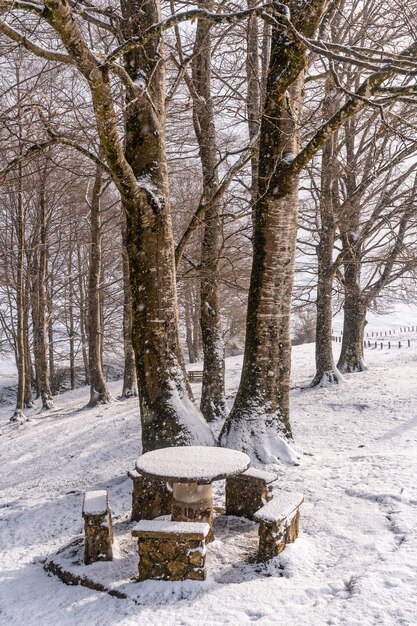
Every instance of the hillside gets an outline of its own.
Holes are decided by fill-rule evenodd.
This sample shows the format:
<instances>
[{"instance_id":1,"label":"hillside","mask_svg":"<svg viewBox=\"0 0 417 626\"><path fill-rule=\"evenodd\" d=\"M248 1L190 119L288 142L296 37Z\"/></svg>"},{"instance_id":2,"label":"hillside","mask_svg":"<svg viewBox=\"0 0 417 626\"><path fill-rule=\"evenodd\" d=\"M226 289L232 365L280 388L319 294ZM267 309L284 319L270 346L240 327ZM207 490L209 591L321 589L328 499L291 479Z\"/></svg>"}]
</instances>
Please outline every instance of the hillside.
<instances>
[{"instance_id":1,"label":"hillside","mask_svg":"<svg viewBox=\"0 0 417 626\"><path fill-rule=\"evenodd\" d=\"M294 348L292 405L294 435L297 448L303 453L300 467L281 467L279 489L304 492L300 538L267 566L233 562L240 548L236 537L236 551L224 549L223 577L211 574L205 583L151 583L136 602L115 598L80 587L69 587L44 572L41 562L82 530L81 507L83 490L107 487L115 518L126 513L130 502L130 481L126 476L140 450L137 401L115 402L94 410L82 409L89 397L84 389L61 394L51 415L32 410L30 422L19 427L9 423L11 405L0 405L1 489L0 512L0 623L11 625L140 625L248 624L254 621L263 626L285 623L290 626L350 625L411 625L416 623L415 590L417 586L417 495L414 484L417 473L417 411L416 384L417 348L367 350L368 372L346 376L345 385L325 389L305 390L298 388L306 384L314 372L313 344ZM227 379L230 402L237 387L241 356L227 360ZM116 398L121 383L111 383L112 392ZM220 540L214 541L213 550L221 553ZM221 503L222 491L218 484L216 500ZM210 545L207 557L210 575Z\"/></svg>"}]
</instances>

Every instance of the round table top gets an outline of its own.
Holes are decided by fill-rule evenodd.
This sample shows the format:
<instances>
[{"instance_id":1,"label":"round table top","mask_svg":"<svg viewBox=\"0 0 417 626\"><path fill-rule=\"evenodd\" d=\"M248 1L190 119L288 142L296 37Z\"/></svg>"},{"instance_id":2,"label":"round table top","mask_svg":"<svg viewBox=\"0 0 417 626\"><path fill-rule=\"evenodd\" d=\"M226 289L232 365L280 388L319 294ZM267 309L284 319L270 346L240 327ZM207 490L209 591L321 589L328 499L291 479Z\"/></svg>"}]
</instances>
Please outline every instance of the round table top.
<instances>
[{"instance_id":1,"label":"round table top","mask_svg":"<svg viewBox=\"0 0 417 626\"><path fill-rule=\"evenodd\" d=\"M178 482L194 482L205 484L244 472L250 465L250 458L245 454L236 450L218 447L200 446L183 446L177 447L164 448L148 452L141 456L136 462L136 467L139 473L150 478Z\"/></svg>"}]
</instances>

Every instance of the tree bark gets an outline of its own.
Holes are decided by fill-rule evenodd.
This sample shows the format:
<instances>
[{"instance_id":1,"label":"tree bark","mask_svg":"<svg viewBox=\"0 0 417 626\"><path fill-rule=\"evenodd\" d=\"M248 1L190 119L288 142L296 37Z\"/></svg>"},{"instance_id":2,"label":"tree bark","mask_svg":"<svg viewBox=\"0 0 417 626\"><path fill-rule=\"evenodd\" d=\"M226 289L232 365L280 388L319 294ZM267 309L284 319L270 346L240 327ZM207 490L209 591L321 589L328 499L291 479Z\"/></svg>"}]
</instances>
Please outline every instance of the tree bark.
<instances>
[{"instance_id":1,"label":"tree bark","mask_svg":"<svg viewBox=\"0 0 417 626\"><path fill-rule=\"evenodd\" d=\"M103 328L102 323L100 294L102 277L102 235L100 209L103 181L102 167L97 166L90 205L90 244L88 288L89 363L90 393L89 408L110 402L111 396L106 384L102 367L102 352L101 348Z\"/></svg>"},{"instance_id":2,"label":"tree bark","mask_svg":"<svg viewBox=\"0 0 417 626\"><path fill-rule=\"evenodd\" d=\"M122 227L122 255L123 277L124 298L123 319L124 360L124 372L123 385L121 397L128 398L138 396L138 391L136 370L135 357L132 342L132 300L129 275L129 262L126 247L126 235L125 226Z\"/></svg>"},{"instance_id":3,"label":"tree bark","mask_svg":"<svg viewBox=\"0 0 417 626\"><path fill-rule=\"evenodd\" d=\"M202 390L200 408L207 421L226 418L224 348L221 320L219 284L219 259L222 247L222 233L221 204L219 200L207 209L204 216L204 229L201 253L201 277L200 296L201 302L200 319L204 360ZM203 195L205 202L213 197L219 186L217 166L218 154L211 87L211 23L205 19L198 20L192 65L193 105L193 120L198 143L203 175ZM209 10L213 7L210 1L205 1L203 6Z\"/></svg>"},{"instance_id":4,"label":"tree bark","mask_svg":"<svg viewBox=\"0 0 417 626\"><path fill-rule=\"evenodd\" d=\"M267 463L280 459L297 463L297 456L285 440L292 438L289 414L289 402L291 355L290 326L291 301L295 259L298 203L298 171L290 167L299 150L299 130L304 80L304 71L307 61L305 50L285 34L273 29L271 52L264 111L261 120L258 195L255 211L254 248L248 303L245 350L241 380L233 408L225 423L220 436L221 445L244 450L254 459ZM320 20L324 2L302 3L290 2L288 6L293 20L299 30L309 36L313 34Z\"/></svg>"},{"instance_id":5,"label":"tree bark","mask_svg":"<svg viewBox=\"0 0 417 626\"><path fill-rule=\"evenodd\" d=\"M261 85L259 51L259 39L258 18L254 16L248 19L247 34L247 47L246 66L247 86L246 105L247 111L248 129L250 142L252 142L259 130L260 111ZM251 206L254 207L257 196L258 173L259 167L259 157L257 149L251 159ZM256 0L247 0L248 9L253 8L256 4Z\"/></svg>"}]
</instances>

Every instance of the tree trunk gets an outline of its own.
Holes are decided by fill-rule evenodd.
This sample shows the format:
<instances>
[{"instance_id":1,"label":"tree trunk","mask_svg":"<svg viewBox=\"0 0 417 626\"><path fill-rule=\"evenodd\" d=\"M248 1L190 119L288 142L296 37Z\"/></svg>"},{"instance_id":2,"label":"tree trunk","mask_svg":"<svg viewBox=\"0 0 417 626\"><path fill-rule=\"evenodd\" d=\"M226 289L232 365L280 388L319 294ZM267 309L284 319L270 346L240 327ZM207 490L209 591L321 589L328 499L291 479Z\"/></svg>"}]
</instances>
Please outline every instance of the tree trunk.
<instances>
[{"instance_id":1,"label":"tree trunk","mask_svg":"<svg viewBox=\"0 0 417 626\"><path fill-rule=\"evenodd\" d=\"M119 183L126 214L126 235L133 308L133 325L132 340L135 353L141 411L143 451L169 446L193 444L210 445L214 443L213 435L194 406L179 341L179 327L172 224L169 203L165 139L165 87L164 48L159 34L145 39L143 45L126 53L124 57L125 69L136 85L146 86L146 92L138 96L136 89L126 90L126 124L125 157L132 170L126 169L119 157L111 153L112 145L105 139L103 145L109 165L118 173L122 164L123 175ZM122 8L126 38L135 35L161 20L159 3L154 0L123 0ZM130 170L137 179L136 187L130 180Z\"/></svg>"},{"instance_id":2,"label":"tree trunk","mask_svg":"<svg viewBox=\"0 0 417 626\"><path fill-rule=\"evenodd\" d=\"M50 381L53 381L55 378L55 371L54 348L54 339L53 316L53 296L54 290L53 285L53 281L50 275L50 272L48 272L49 279L48 284L47 293L48 319L47 317L48 339L48 357L49 365ZM48 256L47 261L47 267L49 263L49 251L47 251Z\"/></svg>"},{"instance_id":3,"label":"tree trunk","mask_svg":"<svg viewBox=\"0 0 417 626\"><path fill-rule=\"evenodd\" d=\"M286 440L292 438L289 414L289 401L291 358L290 323L291 301L295 259L298 204L298 171L291 164L299 150L299 132L304 80L304 70L307 62L305 50L285 34L273 29L270 61L267 83L264 112L261 119L258 194L255 210L254 251L248 301L245 350L241 380L233 408L224 425L220 437L221 445L246 451L252 458L265 463L275 462L279 459L297 463L297 456ZM320 20L324 2L299 3L294 1L287 4L294 24L307 36L312 36Z\"/></svg>"},{"instance_id":4,"label":"tree trunk","mask_svg":"<svg viewBox=\"0 0 417 626\"><path fill-rule=\"evenodd\" d=\"M184 309L185 313L186 335L186 341L189 358L189 363L195 363L199 360L198 356L198 352L196 348L195 334L194 317L193 312L194 304L192 298L192 292L188 284L184 287Z\"/></svg>"},{"instance_id":5,"label":"tree trunk","mask_svg":"<svg viewBox=\"0 0 417 626\"><path fill-rule=\"evenodd\" d=\"M72 270L72 258L73 246L72 248L73 241L70 233L69 239L68 262L67 266L68 278L68 290L67 295L68 301L67 305L68 309L68 325L67 330L69 338L69 357L70 379L70 386L71 390L75 390L75 335L74 312L74 294Z\"/></svg>"},{"instance_id":6,"label":"tree trunk","mask_svg":"<svg viewBox=\"0 0 417 626\"><path fill-rule=\"evenodd\" d=\"M244 450L259 461L267 463L281 459L294 460L294 454L284 440L292 438L289 416L289 400L291 357L290 322L291 301L295 258L298 204L298 176L288 175L282 166L279 179L270 168L271 160L267 155L279 152L275 172L284 158L290 159L298 150L297 122L299 118L303 80L301 75L292 87L291 105L272 97L270 86L261 128L259 194L255 215L254 254L248 302L245 350L241 381L232 411L223 428L221 435L221 445ZM276 73L276 61L272 60L271 77ZM280 133L275 132L280 124ZM291 115L296 115L294 122Z\"/></svg>"},{"instance_id":7,"label":"tree trunk","mask_svg":"<svg viewBox=\"0 0 417 626\"><path fill-rule=\"evenodd\" d=\"M138 396L138 391L136 371L135 356L132 343L132 301L129 274L129 265L126 247L126 236L125 227L123 227L122 238L123 239L122 246L123 281L124 293L123 324L124 356L124 373L122 393L122 398L126 398Z\"/></svg>"},{"instance_id":8,"label":"tree trunk","mask_svg":"<svg viewBox=\"0 0 417 626\"><path fill-rule=\"evenodd\" d=\"M343 265L344 269L343 284L345 297L344 306L344 315L343 334L341 351L338 363L338 369L342 372L360 372L365 370L363 343L364 330L366 322L366 301L362 294L360 282L361 274L361 247L356 240L360 226L360 207L354 193L357 186L357 175L358 161L355 148L356 120L353 118L346 121L344 126L345 130L346 169L345 181L347 198L352 201L346 203L346 208L340 219L340 224L343 253Z\"/></svg>"},{"instance_id":9,"label":"tree trunk","mask_svg":"<svg viewBox=\"0 0 417 626\"><path fill-rule=\"evenodd\" d=\"M250 142L252 142L259 130L260 110L260 90L261 84L259 54L259 39L258 18L255 16L248 19L247 36L247 48L246 65L247 87L246 103L248 124L248 129ZM258 149L251 158L251 206L253 210L257 196L258 173L259 167L259 160ZM248 8L253 8L256 4L256 0L247 0Z\"/></svg>"},{"instance_id":10,"label":"tree trunk","mask_svg":"<svg viewBox=\"0 0 417 626\"><path fill-rule=\"evenodd\" d=\"M83 281L83 265L81 253L81 245L78 241L77 246L78 274L78 288L79 294L80 316L79 325L80 323L80 334L82 355L85 375L85 385L90 385L89 357L87 348L88 342L88 329L86 312L85 291Z\"/></svg>"},{"instance_id":11,"label":"tree trunk","mask_svg":"<svg viewBox=\"0 0 417 626\"><path fill-rule=\"evenodd\" d=\"M221 323L219 284L219 259L222 247L222 236L221 205L218 201L206 211L204 217L204 229L201 254L201 279L200 294L201 304L200 319L204 360L202 390L200 408L207 421L212 421L226 417L224 347ZM203 175L203 193L204 201L208 201L215 193L219 186L217 166L217 151L213 103L211 91L211 23L205 19L198 19L192 66L192 76L194 93L193 106L193 114L194 126L198 142ZM212 7L211 2L204 2L204 7L210 10Z\"/></svg>"},{"instance_id":12,"label":"tree trunk","mask_svg":"<svg viewBox=\"0 0 417 626\"><path fill-rule=\"evenodd\" d=\"M98 405L107 403L112 399L106 384L102 368L102 353L101 348L103 331L100 301L100 295L102 271L102 235L100 209L100 202L102 193L103 181L102 169L97 165L90 207L90 245L88 287L88 306L89 352L90 399L87 407L92 408Z\"/></svg>"},{"instance_id":13,"label":"tree trunk","mask_svg":"<svg viewBox=\"0 0 417 626\"><path fill-rule=\"evenodd\" d=\"M332 343L332 322L333 318L332 299L332 292L335 269L333 262L333 254L336 228L335 219L335 208L337 197L337 187L336 156L337 134L334 134L326 143L323 148L321 164L320 215L320 221L319 240L317 248L318 267L317 282L317 294L316 307L317 311L316 324L316 338L315 349L316 373L310 386L323 386L328 384L341 382L343 379L334 362ZM327 79L325 98L323 102L323 115L325 120L330 118L336 109L336 99L332 89L332 84Z\"/></svg>"},{"instance_id":14,"label":"tree trunk","mask_svg":"<svg viewBox=\"0 0 417 626\"><path fill-rule=\"evenodd\" d=\"M16 347L15 353L18 376L17 394L15 410L9 421L26 421L24 413L25 403L25 378L26 374L25 357L24 316L24 299L23 295L24 289L24 216L22 192L22 175L21 166L19 163L18 170L17 211L16 230L17 248L16 293L16 313L17 317L16 330L16 337L15 341Z\"/></svg>"},{"instance_id":15,"label":"tree trunk","mask_svg":"<svg viewBox=\"0 0 417 626\"><path fill-rule=\"evenodd\" d=\"M345 293L344 312L343 334L341 351L338 363L338 369L342 372L360 372L367 369L364 359L364 331L366 323L366 316L367 308L362 296L359 284L360 272L360 261L356 256L355 251L346 251L344 286Z\"/></svg>"},{"instance_id":16,"label":"tree trunk","mask_svg":"<svg viewBox=\"0 0 417 626\"><path fill-rule=\"evenodd\" d=\"M36 376L38 392L41 398L43 409L50 410L54 405L50 388L48 354L47 339L46 309L47 305L46 296L47 254L48 241L45 188L47 171L45 166L42 176L40 189L39 206L39 249L38 253L34 252L37 257L37 275L35 281L35 304L36 312L34 316L34 335L33 342L34 348Z\"/></svg>"},{"instance_id":17,"label":"tree trunk","mask_svg":"<svg viewBox=\"0 0 417 626\"><path fill-rule=\"evenodd\" d=\"M23 318L24 322L24 334L25 368L25 407L30 408L34 406L33 395L33 387L34 375L30 344L30 335L29 331L30 325L29 319L30 299L30 275L29 268L28 266L23 297L23 308L24 314Z\"/></svg>"}]
</instances>

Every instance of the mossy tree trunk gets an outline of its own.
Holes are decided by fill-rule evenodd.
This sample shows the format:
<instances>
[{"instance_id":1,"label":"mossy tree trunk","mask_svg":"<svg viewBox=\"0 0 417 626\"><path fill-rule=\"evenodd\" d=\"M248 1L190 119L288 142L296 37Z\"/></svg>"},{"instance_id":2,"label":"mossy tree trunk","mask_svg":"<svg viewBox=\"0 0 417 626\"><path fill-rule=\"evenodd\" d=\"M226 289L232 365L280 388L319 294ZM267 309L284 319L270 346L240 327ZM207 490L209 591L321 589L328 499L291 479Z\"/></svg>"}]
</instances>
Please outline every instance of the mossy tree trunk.
<instances>
[{"instance_id":1,"label":"mossy tree trunk","mask_svg":"<svg viewBox=\"0 0 417 626\"><path fill-rule=\"evenodd\" d=\"M126 53L124 57L124 66L132 81L132 88L126 90L126 133L124 154L120 154L120 140L110 145L108 133L103 128L102 141L107 160L121 192L126 215L126 240L129 264L133 319L132 341L135 353L142 423L142 443L144 451L156 448L181 444L212 444L214 440L211 432L194 406L179 342L179 328L172 224L170 212L165 141L165 84L164 49L161 36L157 33L145 39L142 45ZM122 5L126 38L139 33L162 19L158 0L123 0ZM104 89L100 84L100 101L105 100L116 130L116 120L112 104L108 100L108 79Z\"/></svg>"}]
</instances>

